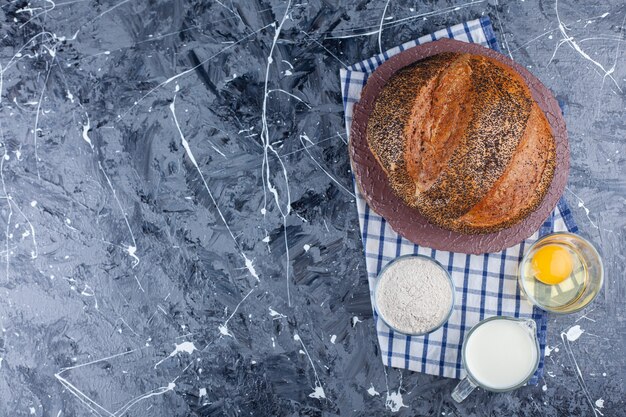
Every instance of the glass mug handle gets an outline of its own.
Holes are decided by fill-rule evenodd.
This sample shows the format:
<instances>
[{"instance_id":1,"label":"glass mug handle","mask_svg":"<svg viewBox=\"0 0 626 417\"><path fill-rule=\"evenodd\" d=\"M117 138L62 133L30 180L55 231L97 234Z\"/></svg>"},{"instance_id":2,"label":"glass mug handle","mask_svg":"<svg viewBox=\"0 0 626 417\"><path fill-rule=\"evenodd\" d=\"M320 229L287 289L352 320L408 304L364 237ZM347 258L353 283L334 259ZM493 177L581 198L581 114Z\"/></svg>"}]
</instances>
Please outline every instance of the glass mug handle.
<instances>
[{"instance_id":1,"label":"glass mug handle","mask_svg":"<svg viewBox=\"0 0 626 417\"><path fill-rule=\"evenodd\" d=\"M466 376L462 381L457 384L451 395L454 400L459 403L465 400L477 386L468 378Z\"/></svg>"}]
</instances>

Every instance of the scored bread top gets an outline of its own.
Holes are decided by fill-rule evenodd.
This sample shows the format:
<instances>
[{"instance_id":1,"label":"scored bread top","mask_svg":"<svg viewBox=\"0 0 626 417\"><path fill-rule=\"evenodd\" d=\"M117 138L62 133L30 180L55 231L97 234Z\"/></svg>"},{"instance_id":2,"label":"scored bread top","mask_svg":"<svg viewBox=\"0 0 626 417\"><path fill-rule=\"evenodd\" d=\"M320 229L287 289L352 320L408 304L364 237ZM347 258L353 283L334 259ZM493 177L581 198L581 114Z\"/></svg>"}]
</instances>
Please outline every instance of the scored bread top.
<instances>
[{"instance_id":1,"label":"scored bread top","mask_svg":"<svg viewBox=\"0 0 626 417\"><path fill-rule=\"evenodd\" d=\"M549 124L520 75L508 66L488 57L463 53L442 53L422 60L400 70L389 79L378 96L368 122L366 134L369 147L388 177L393 190L408 205L416 209L431 222L445 228L465 233L491 233L513 225L535 210L545 195L554 174L556 154L555 144Z\"/></svg>"}]
</instances>

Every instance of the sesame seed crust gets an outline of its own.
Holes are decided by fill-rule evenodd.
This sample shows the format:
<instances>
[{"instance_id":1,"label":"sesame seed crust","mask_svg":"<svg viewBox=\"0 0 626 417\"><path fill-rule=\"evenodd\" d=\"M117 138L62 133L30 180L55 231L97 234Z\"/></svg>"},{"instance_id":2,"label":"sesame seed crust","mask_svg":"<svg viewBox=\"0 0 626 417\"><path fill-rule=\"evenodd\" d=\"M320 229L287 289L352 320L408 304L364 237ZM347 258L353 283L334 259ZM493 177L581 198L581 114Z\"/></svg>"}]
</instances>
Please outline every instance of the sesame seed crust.
<instances>
[{"instance_id":1,"label":"sesame seed crust","mask_svg":"<svg viewBox=\"0 0 626 417\"><path fill-rule=\"evenodd\" d=\"M533 99L527 86L519 74L507 66L491 58L463 53L442 53L419 61L400 70L389 79L377 99L367 124L367 138L369 147L388 177L393 191L408 205L417 210L432 223L444 228L468 234L492 233L517 223L537 208L549 188L554 172L556 157L554 138L546 118Z\"/></svg>"}]
</instances>

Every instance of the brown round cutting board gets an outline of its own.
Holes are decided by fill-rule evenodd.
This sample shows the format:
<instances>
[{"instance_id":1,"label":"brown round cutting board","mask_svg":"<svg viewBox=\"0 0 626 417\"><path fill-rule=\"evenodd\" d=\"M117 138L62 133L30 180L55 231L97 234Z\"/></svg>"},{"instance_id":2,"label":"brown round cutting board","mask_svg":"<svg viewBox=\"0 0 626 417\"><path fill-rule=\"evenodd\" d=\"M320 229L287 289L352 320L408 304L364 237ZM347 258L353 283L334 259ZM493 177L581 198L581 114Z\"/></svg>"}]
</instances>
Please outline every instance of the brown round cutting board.
<instances>
[{"instance_id":1,"label":"brown round cutting board","mask_svg":"<svg viewBox=\"0 0 626 417\"><path fill-rule=\"evenodd\" d=\"M376 69L370 76L362 92L360 101L354 106L349 148L353 171L360 191L371 208L385 219L397 233L416 244L439 250L473 254L496 252L515 245L532 235L541 225L555 207L564 190L569 170L569 148L565 122L557 102L551 92L534 76L525 68L503 55L493 50L474 44L447 39L442 39L408 49L390 58ZM521 75L528 85L534 98L545 113L554 135L556 143L557 164L553 180L543 201L537 209L518 224L495 233L474 235L468 235L443 229L430 223L415 210L405 205L403 201L393 193L385 174L367 145L366 130L368 118L372 111L376 98L385 84L396 71L419 60L444 52L464 52L491 57L511 67Z\"/></svg>"}]
</instances>

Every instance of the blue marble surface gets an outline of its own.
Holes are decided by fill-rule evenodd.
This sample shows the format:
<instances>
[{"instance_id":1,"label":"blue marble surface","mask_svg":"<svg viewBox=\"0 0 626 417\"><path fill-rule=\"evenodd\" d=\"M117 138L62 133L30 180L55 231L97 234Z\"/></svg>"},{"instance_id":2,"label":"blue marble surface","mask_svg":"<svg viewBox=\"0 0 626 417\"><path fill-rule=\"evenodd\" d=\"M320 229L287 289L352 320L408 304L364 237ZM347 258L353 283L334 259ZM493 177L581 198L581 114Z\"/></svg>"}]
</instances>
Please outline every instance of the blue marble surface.
<instances>
[{"instance_id":1,"label":"blue marble surface","mask_svg":"<svg viewBox=\"0 0 626 417\"><path fill-rule=\"evenodd\" d=\"M495 416L626 416L626 306L626 233L625 94L626 4L619 0L565 1L278 1L2 0L0 12L0 416L380 416L384 415ZM456 381L382 367L374 328L353 196L338 77L339 69L402 42L485 13L491 17L503 51L528 68L552 90L564 108L572 151L571 177L565 194L583 234L596 243L605 260L606 287L591 307L573 316L550 316L546 376L538 385L502 395L478 391L460 405L449 398Z\"/></svg>"}]
</instances>

